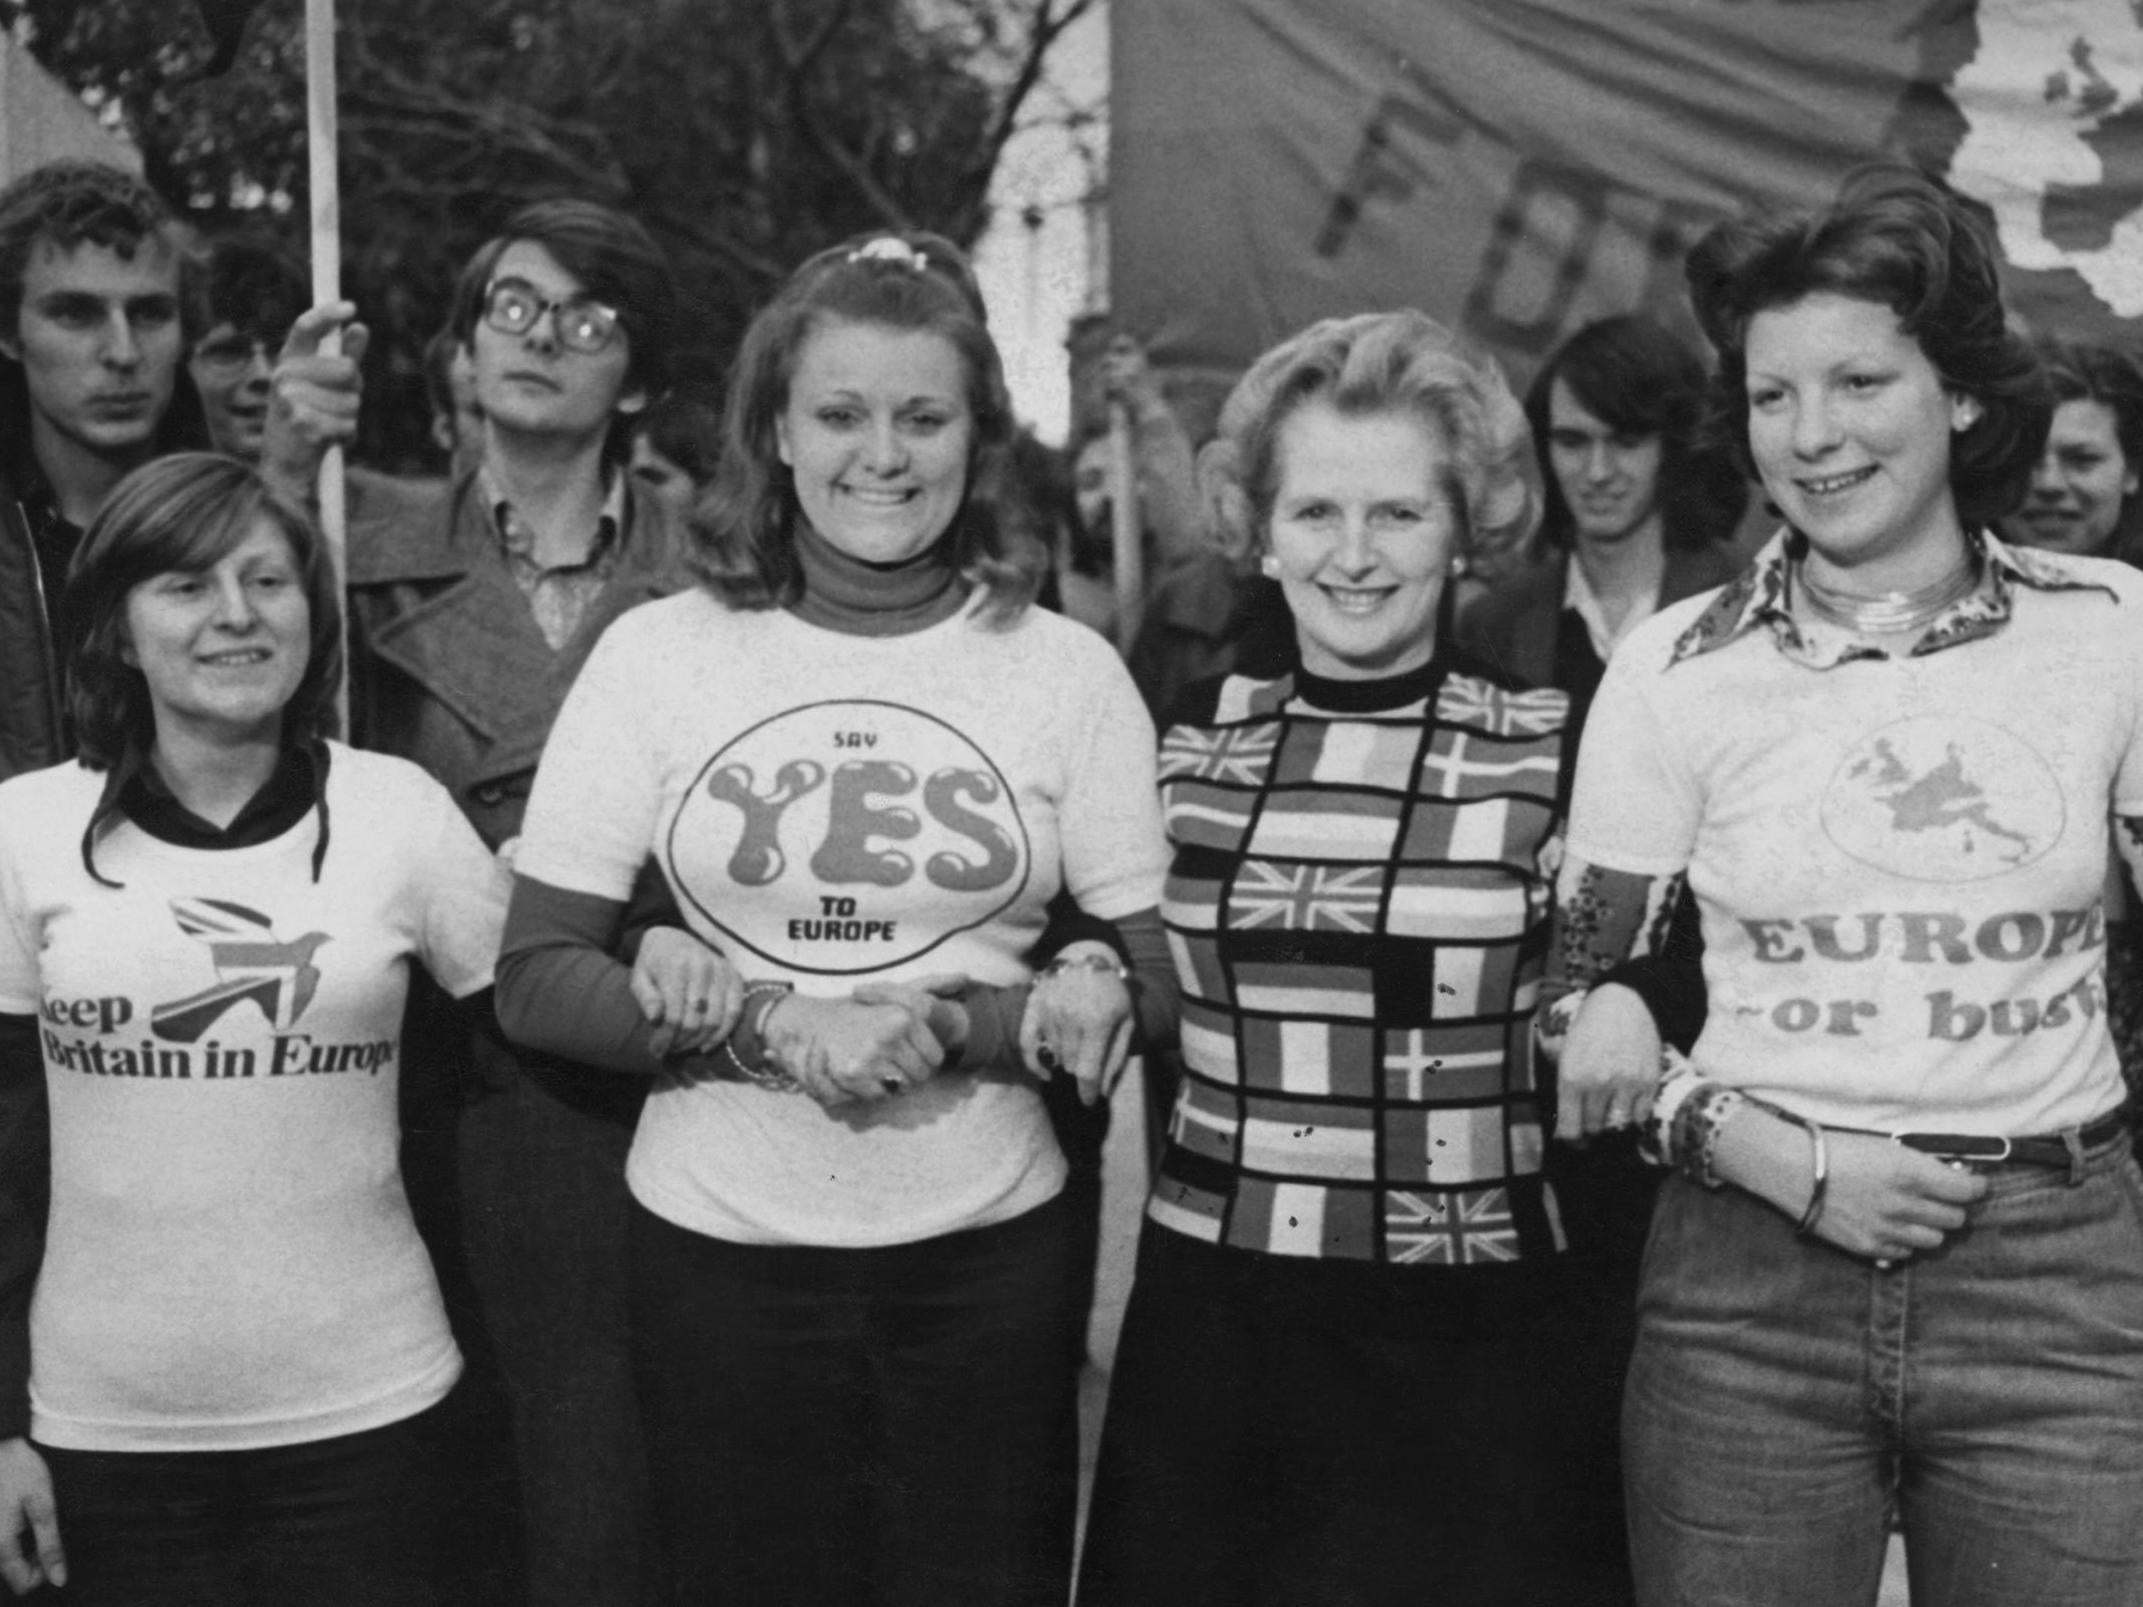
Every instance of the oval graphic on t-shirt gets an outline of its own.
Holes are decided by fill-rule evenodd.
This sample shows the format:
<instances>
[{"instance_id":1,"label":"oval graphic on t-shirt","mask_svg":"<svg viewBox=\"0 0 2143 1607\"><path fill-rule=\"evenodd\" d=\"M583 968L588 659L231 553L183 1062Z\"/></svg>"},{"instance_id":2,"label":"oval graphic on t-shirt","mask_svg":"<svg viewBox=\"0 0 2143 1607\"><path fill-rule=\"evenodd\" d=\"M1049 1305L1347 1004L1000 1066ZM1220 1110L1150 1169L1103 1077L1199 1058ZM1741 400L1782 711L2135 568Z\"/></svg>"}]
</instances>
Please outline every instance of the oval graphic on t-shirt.
<instances>
[{"instance_id":1,"label":"oval graphic on t-shirt","mask_svg":"<svg viewBox=\"0 0 2143 1607\"><path fill-rule=\"evenodd\" d=\"M952 935L987 922L1011 904L1027 884L1031 855L1027 832L1004 774L976 744L945 722L903 704L842 699L787 710L745 731L710 758L697 776L671 823L664 850L673 883L706 920L759 955L795 971L840 974L876 971L921 956Z\"/></svg>"},{"instance_id":2,"label":"oval graphic on t-shirt","mask_svg":"<svg viewBox=\"0 0 2143 1607\"><path fill-rule=\"evenodd\" d=\"M2055 775L2045 760L2013 732L1982 721L1930 715L1898 721L1855 743L1834 771L1822 800L1821 821L1829 840L1855 860L1890 874L1922 882L1953 883L1983 880L2034 863L2059 841L2065 826L2065 803Z\"/></svg>"}]
</instances>

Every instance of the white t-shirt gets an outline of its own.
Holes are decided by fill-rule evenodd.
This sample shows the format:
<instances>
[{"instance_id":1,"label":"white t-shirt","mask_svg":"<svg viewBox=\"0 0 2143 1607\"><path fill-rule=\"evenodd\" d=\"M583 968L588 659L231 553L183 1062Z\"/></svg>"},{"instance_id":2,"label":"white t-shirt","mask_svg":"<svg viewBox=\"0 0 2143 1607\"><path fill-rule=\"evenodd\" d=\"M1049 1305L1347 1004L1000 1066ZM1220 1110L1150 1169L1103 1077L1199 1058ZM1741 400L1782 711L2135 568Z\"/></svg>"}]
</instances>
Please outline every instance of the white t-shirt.
<instances>
[{"instance_id":1,"label":"white t-shirt","mask_svg":"<svg viewBox=\"0 0 2143 1607\"><path fill-rule=\"evenodd\" d=\"M461 1370L430 1262L412 1222L398 1167L399 1029L411 957L458 997L488 986L503 921L505 877L442 788L412 764L334 745L326 790L331 838L318 883L312 877L318 810L268 843L216 851L175 847L118 818L96 843L95 868L117 888L90 879L79 845L105 778L69 764L0 785L0 1011L39 1016L51 1113L52 1210L30 1317L32 1436L53 1446L114 1451L241 1449L321 1440L405 1419L442 1398Z\"/></svg>"},{"instance_id":2,"label":"white t-shirt","mask_svg":"<svg viewBox=\"0 0 2143 1607\"><path fill-rule=\"evenodd\" d=\"M752 979L789 980L802 992L845 995L862 983L956 973L996 986L1021 982L1049 900L1064 885L1087 912L1110 919L1157 905L1168 859L1156 801L1154 729L1125 670L1098 635L1035 608L1000 628L968 612L913 634L873 638L825 630L783 611L734 611L701 590L642 606L612 627L595 650L555 724L531 798L515 869L555 887L621 901L652 851L693 929ZM644 1110L627 1172L635 1196L652 1211L690 1230L738 1242L868 1246L910 1241L1018 1216L1059 1191L1064 1168L1036 1088L1023 1078L947 1075L890 1102L829 1112L805 1096L716 1079L658 1081Z\"/></svg>"},{"instance_id":3,"label":"white t-shirt","mask_svg":"<svg viewBox=\"0 0 2143 1607\"><path fill-rule=\"evenodd\" d=\"M2105 1013L2103 897L2111 812L2143 813L2143 575L2108 560L2061 561L2082 590L2012 583L2013 616L1991 634L1916 657L1853 661L1820 670L1792 661L1765 625L1672 664L1674 644L1714 600L1710 594L1672 606L1638 628L1613 659L1584 735L1569 846L1574 857L1610 868L1658 876L1686 869L1702 915L1710 1015L1692 1057L1697 1071L1830 1125L2029 1136L2101 1117L2122 1095Z\"/></svg>"}]
</instances>

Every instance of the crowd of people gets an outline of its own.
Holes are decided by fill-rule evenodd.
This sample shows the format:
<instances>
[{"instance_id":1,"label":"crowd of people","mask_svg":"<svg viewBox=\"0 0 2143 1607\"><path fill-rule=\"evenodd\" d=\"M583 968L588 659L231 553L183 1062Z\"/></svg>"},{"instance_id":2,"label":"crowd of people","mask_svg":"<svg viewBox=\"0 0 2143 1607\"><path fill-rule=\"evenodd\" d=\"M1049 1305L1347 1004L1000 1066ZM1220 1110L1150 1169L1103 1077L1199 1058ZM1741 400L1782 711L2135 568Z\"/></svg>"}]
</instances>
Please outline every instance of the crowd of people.
<instances>
[{"instance_id":1,"label":"crowd of people","mask_svg":"<svg viewBox=\"0 0 2143 1607\"><path fill-rule=\"evenodd\" d=\"M1319 321L1252 363L1197 444L1135 342L1110 344L1099 377L1124 426L1048 465L1020 435L979 287L958 248L924 232L856 237L802 262L748 326L719 403L674 383L678 289L656 241L620 211L578 199L526 205L469 261L425 368L441 477L353 473L342 567L318 533L316 468L363 418L364 325L262 240L195 240L147 185L107 167L55 164L0 192L0 1576L18 1596L99 1606L821 1607L1871 1603L1896 1529L1920 1607L2143 1597L2143 1208L2119 1048L2138 1034L2131 888L2143 842L2143 367L2126 354L2017 330L1981 223L1940 184L1899 166L1856 170L1823 209L1720 224L1686 264L1697 350L1657 308L1578 328L1519 391L1467 338L1409 309ZM1080 1535L1078 1389L1093 1261L1092 1144L1132 1055L1161 1094L1142 1238ZM1119 531L1150 571L1136 622L1105 582Z\"/></svg>"}]
</instances>

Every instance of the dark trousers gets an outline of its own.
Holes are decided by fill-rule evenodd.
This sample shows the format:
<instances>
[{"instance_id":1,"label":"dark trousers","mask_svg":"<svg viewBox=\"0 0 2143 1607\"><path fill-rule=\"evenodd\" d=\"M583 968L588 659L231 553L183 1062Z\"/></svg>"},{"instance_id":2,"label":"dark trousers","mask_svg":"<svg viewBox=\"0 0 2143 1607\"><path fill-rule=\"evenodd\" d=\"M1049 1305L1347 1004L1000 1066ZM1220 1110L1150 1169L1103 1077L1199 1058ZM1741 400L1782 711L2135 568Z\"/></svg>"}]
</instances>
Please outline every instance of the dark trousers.
<instances>
[{"instance_id":1,"label":"dark trousers","mask_svg":"<svg viewBox=\"0 0 2143 1607\"><path fill-rule=\"evenodd\" d=\"M1583 1488L1565 1457L1571 1426L1591 1416L1590 1381L1572 1370L1564 1339L1571 1296L1560 1262L1446 1268L1325 1263L1208 1246L1147 1223L1114 1371L1079 1582L1081 1607L1532 1607L1615 1601L1619 1590L1572 1533Z\"/></svg>"},{"instance_id":2,"label":"dark trousers","mask_svg":"<svg viewBox=\"0 0 2143 1607\"><path fill-rule=\"evenodd\" d=\"M443 1406L395 1425L314 1442L233 1452L107 1452L38 1447L51 1472L69 1571L69 1587L53 1599L78 1607L422 1607L439 1601L438 1440L451 1430L453 1410Z\"/></svg>"},{"instance_id":3,"label":"dark trousers","mask_svg":"<svg viewBox=\"0 0 2143 1607\"><path fill-rule=\"evenodd\" d=\"M592 1095L636 1096L642 1091L624 1078L528 1070L480 1096L461 1116L459 1139L461 1240L496 1388L503 1392L525 1518L527 1598L532 1607L634 1607L659 1599L647 1532L646 1464L632 1378L624 1276L628 1195L622 1175L631 1140L632 1118L593 1102Z\"/></svg>"},{"instance_id":4,"label":"dark trousers","mask_svg":"<svg viewBox=\"0 0 2143 1607\"><path fill-rule=\"evenodd\" d=\"M679 1607L1062 1607L1068 1591L1077 1478L1075 1376L1064 1337L1077 1283L1067 1214L1060 1200L1005 1223L910 1244L864 1250L737 1245L689 1232L635 1205L631 1225L632 1338L649 1444L657 1522L669 1551Z\"/></svg>"}]
</instances>

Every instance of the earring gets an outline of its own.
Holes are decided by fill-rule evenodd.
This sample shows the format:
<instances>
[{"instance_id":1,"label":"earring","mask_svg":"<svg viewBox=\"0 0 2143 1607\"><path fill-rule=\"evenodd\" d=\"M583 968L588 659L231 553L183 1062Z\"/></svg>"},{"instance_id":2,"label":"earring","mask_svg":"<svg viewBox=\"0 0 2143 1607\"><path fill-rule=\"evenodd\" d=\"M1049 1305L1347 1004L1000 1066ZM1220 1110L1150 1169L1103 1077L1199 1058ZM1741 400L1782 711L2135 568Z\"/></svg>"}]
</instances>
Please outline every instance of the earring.
<instances>
[{"instance_id":1,"label":"earring","mask_svg":"<svg viewBox=\"0 0 2143 1607\"><path fill-rule=\"evenodd\" d=\"M1469 572L1470 564L1466 554L1455 554L1448 560L1448 573L1453 578L1462 578Z\"/></svg>"},{"instance_id":2,"label":"earring","mask_svg":"<svg viewBox=\"0 0 2143 1607\"><path fill-rule=\"evenodd\" d=\"M1962 433L1975 426L1982 416L1981 404L1975 399L1967 397L1957 399L1953 404L1953 431Z\"/></svg>"},{"instance_id":3,"label":"earring","mask_svg":"<svg viewBox=\"0 0 2143 1607\"><path fill-rule=\"evenodd\" d=\"M1259 565L1260 571L1264 578L1277 581L1280 577L1280 568L1276 555L1267 552L1260 559Z\"/></svg>"}]
</instances>

